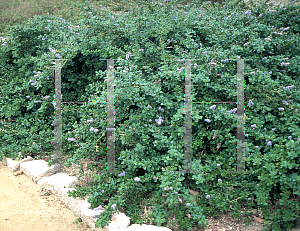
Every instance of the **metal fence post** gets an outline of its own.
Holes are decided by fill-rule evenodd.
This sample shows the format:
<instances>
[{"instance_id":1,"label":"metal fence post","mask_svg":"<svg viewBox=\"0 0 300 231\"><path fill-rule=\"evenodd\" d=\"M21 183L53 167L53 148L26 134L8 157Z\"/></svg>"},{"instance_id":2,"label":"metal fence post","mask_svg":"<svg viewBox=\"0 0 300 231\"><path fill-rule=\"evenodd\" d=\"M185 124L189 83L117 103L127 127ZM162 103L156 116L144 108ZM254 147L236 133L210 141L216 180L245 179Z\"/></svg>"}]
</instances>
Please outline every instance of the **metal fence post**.
<instances>
[{"instance_id":1,"label":"metal fence post","mask_svg":"<svg viewBox=\"0 0 300 231\"><path fill-rule=\"evenodd\" d=\"M244 60L253 60L251 59L237 59L237 136L236 134L237 142L237 171L228 171L234 173L241 173L246 174L251 172L245 172L245 148L244 125ZM184 138L185 144L184 148L185 152L184 169L185 167L184 173L190 173L195 171L190 171L191 167L192 155L192 132L191 113L192 109L191 86L191 60L197 60L195 59L186 59L185 64L185 110L185 133ZM230 60L236 60L234 59L227 59Z\"/></svg>"},{"instance_id":2,"label":"metal fence post","mask_svg":"<svg viewBox=\"0 0 300 231\"><path fill-rule=\"evenodd\" d=\"M62 111L61 104L61 60L67 60L65 59L55 59L55 115L54 134L55 134L54 141L54 151L55 159L54 163L56 163L60 165L60 169L62 169L62 164L63 166L62 159L62 132L61 113L61 109Z\"/></svg>"},{"instance_id":3,"label":"metal fence post","mask_svg":"<svg viewBox=\"0 0 300 231\"><path fill-rule=\"evenodd\" d=\"M187 59L185 63L185 71L186 69L185 76L185 125L184 146L184 153L185 157L184 162L184 169L185 173L189 173L191 172L192 152L192 122L191 115L192 107L191 86L191 60Z\"/></svg>"},{"instance_id":4,"label":"metal fence post","mask_svg":"<svg viewBox=\"0 0 300 231\"><path fill-rule=\"evenodd\" d=\"M228 171L232 173L249 173L245 171L245 140L243 128L244 128L244 72L243 74L244 66L244 59L237 59L237 137L237 171ZM107 152L108 172L113 173L115 172L115 134L114 119L115 121L114 112L114 59L98 59L101 60L107 60L107 105L107 111L108 115L107 120ZM190 173L192 157L192 121L191 116L192 108L191 85L191 60L200 60L198 59L186 59L185 64L185 119L184 151L185 149L184 172ZM54 130L55 138L54 144L55 154L55 163L61 163L62 159L62 142L61 103L61 60L67 60L65 59L55 59L55 132ZM227 59L231 61L236 59ZM213 104L218 102L209 102ZM80 102L71 102L74 103L82 103Z\"/></svg>"},{"instance_id":5,"label":"metal fence post","mask_svg":"<svg viewBox=\"0 0 300 231\"><path fill-rule=\"evenodd\" d=\"M114 131L116 130L114 126L114 60L108 58L107 63L107 78L108 76L107 83L107 111L108 115L107 122L107 129L106 127L107 133L107 156L108 154L107 160L108 172L110 173L114 173L115 171L115 133Z\"/></svg>"},{"instance_id":6,"label":"metal fence post","mask_svg":"<svg viewBox=\"0 0 300 231\"><path fill-rule=\"evenodd\" d=\"M237 59L237 111L237 136L236 134L237 142L237 173L241 173L245 172L245 146L244 125L244 60L240 59Z\"/></svg>"}]
</instances>

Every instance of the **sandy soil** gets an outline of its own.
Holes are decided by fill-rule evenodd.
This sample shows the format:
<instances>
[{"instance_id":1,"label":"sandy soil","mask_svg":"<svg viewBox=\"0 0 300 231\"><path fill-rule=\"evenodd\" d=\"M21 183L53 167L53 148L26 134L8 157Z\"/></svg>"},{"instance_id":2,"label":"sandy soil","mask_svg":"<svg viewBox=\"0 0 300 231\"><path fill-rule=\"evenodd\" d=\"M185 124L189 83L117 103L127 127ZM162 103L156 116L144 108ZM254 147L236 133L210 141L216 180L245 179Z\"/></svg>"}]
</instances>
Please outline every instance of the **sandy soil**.
<instances>
[{"instance_id":1,"label":"sandy soil","mask_svg":"<svg viewBox=\"0 0 300 231\"><path fill-rule=\"evenodd\" d=\"M7 166L3 166L2 161L0 161L0 231L42 231L70 231L85 230L90 231L91 229L87 226L80 227L80 223L74 223L78 217L62 203L59 200L57 196L51 194L51 190L49 196L40 186L23 174L22 175L14 176L12 172L8 170Z\"/></svg>"}]
</instances>

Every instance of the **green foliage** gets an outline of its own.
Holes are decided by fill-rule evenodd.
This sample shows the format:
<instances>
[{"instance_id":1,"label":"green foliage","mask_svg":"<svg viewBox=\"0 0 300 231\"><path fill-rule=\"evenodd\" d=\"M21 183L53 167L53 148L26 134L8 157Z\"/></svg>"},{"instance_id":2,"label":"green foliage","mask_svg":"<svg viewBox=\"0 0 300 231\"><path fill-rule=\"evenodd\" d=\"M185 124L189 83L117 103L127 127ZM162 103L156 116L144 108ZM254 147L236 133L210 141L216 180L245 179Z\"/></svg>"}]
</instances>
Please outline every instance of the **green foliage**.
<instances>
[{"instance_id":1,"label":"green foliage","mask_svg":"<svg viewBox=\"0 0 300 231\"><path fill-rule=\"evenodd\" d=\"M87 3L73 3L70 7L70 16L74 7L80 8L80 17L70 21L50 15L36 16L26 22L11 28L9 36L1 39L0 56L1 89L0 108L0 158L4 156L20 160L20 153L45 153L49 157L52 152L54 107L54 70L50 67L55 58L68 59L62 61L62 91L63 101L97 101L97 104L71 105L62 104L63 142L63 153L67 158L66 167L84 158L95 158L99 164L90 166L91 170L101 170L100 165L106 157L106 133L107 65L105 59L114 59L115 118L116 174L104 172L96 176L88 185L70 193L74 197L92 194L89 200L93 209L105 203L105 210L96 221L98 227L107 225L115 211L123 208L133 223L143 223L139 213L141 201L145 197L151 198L153 209L149 219L154 219L154 224L165 226L171 224L167 219L174 214L181 230L190 230L194 227L206 225L208 216L217 215L218 211L229 211L239 220L241 204L262 209L263 215L271 224L265 227L274 230L287 230L295 226L299 211L299 145L300 139L298 110L300 105L299 82L299 5L289 4L284 8L274 7L273 11L268 11L266 3L256 7L252 2L226 1L221 4L197 3L198 7L185 5L181 11L174 7L176 1L166 2L139 2L142 6L127 12L116 14L105 8L99 11ZM237 58L254 60L245 60L245 99L246 171L253 171L253 175L233 174L227 172L236 170L236 113L234 104L215 104L203 103L193 104L192 113L193 136L192 147L193 151L192 170L197 173L178 173L183 169L184 157L184 106L185 68L183 59L193 59L191 71L193 101L235 102L237 97L236 82ZM195 201L189 190L191 188L200 192ZM99 129L97 134L91 127ZM213 138L214 130L218 138ZM222 142L221 149L216 147Z\"/></svg>"}]
</instances>

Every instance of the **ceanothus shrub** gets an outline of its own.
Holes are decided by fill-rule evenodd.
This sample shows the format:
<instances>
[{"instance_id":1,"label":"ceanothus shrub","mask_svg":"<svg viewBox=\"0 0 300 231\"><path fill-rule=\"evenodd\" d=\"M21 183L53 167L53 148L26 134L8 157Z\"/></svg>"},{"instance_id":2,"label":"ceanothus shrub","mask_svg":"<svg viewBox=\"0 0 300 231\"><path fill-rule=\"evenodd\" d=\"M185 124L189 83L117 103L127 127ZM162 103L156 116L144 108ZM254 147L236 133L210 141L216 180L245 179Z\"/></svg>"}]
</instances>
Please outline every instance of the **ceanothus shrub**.
<instances>
[{"instance_id":1,"label":"ceanothus shrub","mask_svg":"<svg viewBox=\"0 0 300 231\"><path fill-rule=\"evenodd\" d=\"M69 166L83 158L93 158L102 163L106 156L106 126L107 70L105 58L122 58L115 61L115 106L116 174L103 173L96 176L88 186L79 188L70 194L75 197L93 193L89 200L94 209L104 204L105 199L109 198L109 202L96 222L98 227L107 225L115 210L123 208L134 224L143 222L138 212L140 203L145 196L154 197L152 216L156 225L169 225L168 217L174 215L182 230L205 224L207 216L218 215L218 211L229 211L238 219L241 215L239 211L241 204L262 209L264 218L271 221L273 230L287 229L293 227L299 211L298 188L299 172L299 98L298 70L299 54L299 6L291 4L284 8L277 7L271 10L248 3L227 1L222 5L215 5L215 10L206 3L196 6L187 6L182 10L174 9L173 3L159 2L144 3L132 12L117 15L105 10L97 12L87 4L82 4L81 19L73 23L51 16L35 17L24 26L13 27L11 31L12 36L4 41L0 50L1 60L0 64L1 78L7 81L2 83L1 118L16 119L15 123L1 123L1 156L19 158L19 153L40 152L42 146L45 153L54 153L50 143L53 138L54 90L49 58L63 58L62 65L63 101L98 101L98 103L80 106L63 105L63 151L69 151L65 165ZM192 111L193 138L192 147L193 152L192 169L195 173L177 173L183 169L184 153L184 94L185 72L184 61L189 58L198 60L192 60L191 72L193 101L236 101L236 59L254 59L245 61L245 161L246 169L254 174L232 176L228 171L235 171L236 161L236 104L193 104ZM199 194L194 203L189 189L197 190ZM90 165L91 170L100 168Z\"/></svg>"}]
</instances>

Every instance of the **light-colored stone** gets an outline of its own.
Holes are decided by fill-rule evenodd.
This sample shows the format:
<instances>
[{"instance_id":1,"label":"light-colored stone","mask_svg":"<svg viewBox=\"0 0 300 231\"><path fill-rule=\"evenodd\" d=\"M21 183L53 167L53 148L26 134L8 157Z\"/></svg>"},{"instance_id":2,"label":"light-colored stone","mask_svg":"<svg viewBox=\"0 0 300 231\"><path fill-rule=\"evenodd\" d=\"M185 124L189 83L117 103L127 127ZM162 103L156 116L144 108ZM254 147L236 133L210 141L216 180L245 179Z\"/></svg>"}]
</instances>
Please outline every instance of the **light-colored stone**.
<instances>
[{"instance_id":1,"label":"light-colored stone","mask_svg":"<svg viewBox=\"0 0 300 231\"><path fill-rule=\"evenodd\" d=\"M27 161L31 161L34 159L30 156L28 156L28 157L24 159L19 161L18 159L14 160L10 158L3 157L3 161L4 159L5 158L5 166L8 166L8 169L13 172L15 172L19 170L20 170L20 163L27 162Z\"/></svg>"},{"instance_id":2,"label":"light-colored stone","mask_svg":"<svg viewBox=\"0 0 300 231\"><path fill-rule=\"evenodd\" d=\"M95 223L97 219L91 216L100 214L105 210L101 209L96 211L90 209L91 205L88 201L90 194L85 196L84 199L75 198L68 196L68 192L76 190L74 187L78 184L78 180L76 176L70 176L64 173L58 172L60 168L59 163L48 167L47 162L42 160L33 160L30 156L23 160L13 160L9 158L5 158L5 161L9 170L13 172L20 171L30 178L44 189L49 190L58 197L60 201L76 214L87 225L94 231L134 231L139 230L144 231L172 231L171 229L163 227L159 227L151 225L142 225L134 224L130 226L130 218L123 213L117 211L112 218L112 220L108 225L103 228L96 228Z\"/></svg>"},{"instance_id":3,"label":"light-colored stone","mask_svg":"<svg viewBox=\"0 0 300 231\"><path fill-rule=\"evenodd\" d=\"M78 184L78 180L77 177L73 176L68 176L67 174L63 173L59 173L46 177L41 178L37 183L42 186L47 186L47 185L54 188L64 188L64 187L68 188L72 188L76 187L76 184Z\"/></svg>"},{"instance_id":4,"label":"light-colored stone","mask_svg":"<svg viewBox=\"0 0 300 231\"><path fill-rule=\"evenodd\" d=\"M7 161L6 157L3 157L2 162L4 166L7 166Z\"/></svg>"},{"instance_id":5,"label":"light-colored stone","mask_svg":"<svg viewBox=\"0 0 300 231\"><path fill-rule=\"evenodd\" d=\"M142 226L138 224L134 224L124 230L125 231L173 231L170 228L154 226L152 225L147 225L143 224Z\"/></svg>"},{"instance_id":6,"label":"light-colored stone","mask_svg":"<svg viewBox=\"0 0 300 231\"><path fill-rule=\"evenodd\" d=\"M24 174L28 176L35 182L36 182L42 178L43 177L49 176L59 172L60 168L60 165L58 164L53 165L49 167L47 166L47 162L43 160L32 160L34 161L21 162L20 165L20 170L22 170Z\"/></svg>"}]
</instances>

